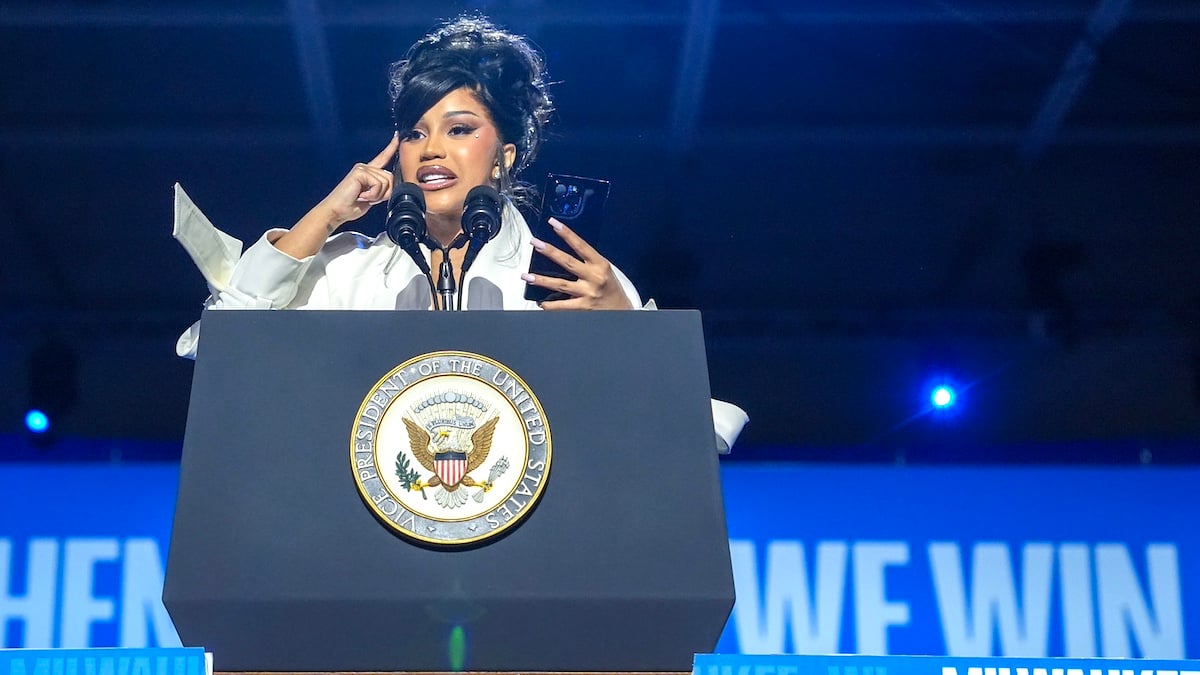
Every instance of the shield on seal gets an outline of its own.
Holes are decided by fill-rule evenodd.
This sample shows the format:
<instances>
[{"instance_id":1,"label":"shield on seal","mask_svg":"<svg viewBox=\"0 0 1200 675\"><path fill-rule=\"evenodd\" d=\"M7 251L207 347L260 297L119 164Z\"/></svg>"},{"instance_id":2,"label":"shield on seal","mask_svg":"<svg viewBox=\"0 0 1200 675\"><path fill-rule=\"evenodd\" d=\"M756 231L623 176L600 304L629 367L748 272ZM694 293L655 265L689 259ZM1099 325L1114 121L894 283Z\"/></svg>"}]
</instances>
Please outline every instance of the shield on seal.
<instances>
[{"instance_id":1,"label":"shield on seal","mask_svg":"<svg viewBox=\"0 0 1200 675\"><path fill-rule=\"evenodd\" d=\"M465 452L452 451L436 453L434 457L435 461L435 469L438 476L447 488L452 488L458 485L466 472L467 462L467 456Z\"/></svg>"}]
</instances>

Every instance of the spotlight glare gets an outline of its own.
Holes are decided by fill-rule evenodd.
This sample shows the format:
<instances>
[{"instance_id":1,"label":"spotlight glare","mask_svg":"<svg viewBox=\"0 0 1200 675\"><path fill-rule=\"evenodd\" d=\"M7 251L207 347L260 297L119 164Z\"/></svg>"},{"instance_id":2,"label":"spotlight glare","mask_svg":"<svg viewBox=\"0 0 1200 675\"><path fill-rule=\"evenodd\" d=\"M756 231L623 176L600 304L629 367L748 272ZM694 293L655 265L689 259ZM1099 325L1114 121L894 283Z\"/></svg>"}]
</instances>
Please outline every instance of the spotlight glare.
<instances>
[{"instance_id":1,"label":"spotlight glare","mask_svg":"<svg viewBox=\"0 0 1200 675\"><path fill-rule=\"evenodd\" d=\"M26 413L25 420L25 425L30 432L37 434L45 433L49 430L50 422L46 414L40 410L32 409Z\"/></svg>"},{"instance_id":2,"label":"spotlight glare","mask_svg":"<svg viewBox=\"0 0 1200 675\"><path fill-rule=\"evenodd\" d=\"M946 408L954 404L955 398L955 393L950 387L944 385L934 388L931 394L930 399L933 405L938 408Z\"/></svg>"},{"instance_id":3,"label":"spotlight glare","mask_svg":"<svg viewBox=\"0 0 1200 675\"><path fill-rule=\"evenodd\" d=\"M463 672L467 648L466 632L461 625L455 625L452 629L448 641L448 659L451 672Z\"/></svg>"}]
</instances>

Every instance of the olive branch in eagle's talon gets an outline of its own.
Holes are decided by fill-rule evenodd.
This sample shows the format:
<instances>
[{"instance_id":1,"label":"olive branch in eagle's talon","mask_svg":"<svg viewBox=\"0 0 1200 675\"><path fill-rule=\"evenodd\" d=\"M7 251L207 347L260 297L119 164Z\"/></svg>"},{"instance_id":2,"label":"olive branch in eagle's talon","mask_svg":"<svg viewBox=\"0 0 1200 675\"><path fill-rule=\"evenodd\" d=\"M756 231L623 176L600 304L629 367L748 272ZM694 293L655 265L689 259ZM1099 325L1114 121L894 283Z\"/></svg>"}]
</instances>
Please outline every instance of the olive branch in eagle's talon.
<instances>
[{"instance_id":1,"label":"olive branch in eagle's talon","mask_svg":"<svg viewBox=\"0 0 1200 675\"><path fill-rule=\"evenodd\" d=\"M411 467L408 458L403 452L397 455L396 470L396 474L400 481L403 488L408 491L419 490L423 499L428 499L424 490L425 485L420 479L419 473Z\"/></svg>"}]
</instances>

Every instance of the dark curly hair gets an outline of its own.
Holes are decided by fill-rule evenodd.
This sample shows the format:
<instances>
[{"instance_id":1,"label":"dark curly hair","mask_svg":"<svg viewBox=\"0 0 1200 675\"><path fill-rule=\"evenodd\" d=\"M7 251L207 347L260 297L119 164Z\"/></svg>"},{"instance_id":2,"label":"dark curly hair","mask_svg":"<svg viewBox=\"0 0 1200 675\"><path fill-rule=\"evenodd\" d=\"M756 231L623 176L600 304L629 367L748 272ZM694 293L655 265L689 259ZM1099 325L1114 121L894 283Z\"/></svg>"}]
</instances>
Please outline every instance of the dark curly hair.
<instances>
[{"instance_id":1,"label":"dark curly hair","mask_svg":"<svg viewBox=\"0 0 1200 675\"><path fill-rule=\"evenodd\" d=\"M511 174L516 175L533 161L541 144L543 127L549 120L553 107L546 89L544 59L526 39L499 28L482 16L460 16L431 32L413 45L402 60L391 65L389 90L396 126L401 130L412 128L423 114L449 93L463 87L470 88L489 112L503 142L515 144L518 153Z\"/></svg>"}]
</instances>

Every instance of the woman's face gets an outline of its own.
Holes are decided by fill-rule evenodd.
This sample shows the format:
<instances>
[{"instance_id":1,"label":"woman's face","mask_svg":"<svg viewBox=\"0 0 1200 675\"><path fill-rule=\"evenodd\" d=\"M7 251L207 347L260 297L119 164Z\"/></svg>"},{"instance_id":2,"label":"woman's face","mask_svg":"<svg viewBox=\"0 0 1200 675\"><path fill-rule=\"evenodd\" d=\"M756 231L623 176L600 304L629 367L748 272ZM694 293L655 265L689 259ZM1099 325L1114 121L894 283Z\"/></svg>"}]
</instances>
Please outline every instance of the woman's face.
<instances>
[{"instance_id":1,"label":"woman's face","mask_svg":"<svg viewBox=\"0 0 1200 675\"><path fill-rule=\"evenodd\" d=\"M504 169L511 167L517 150L513 144L501 144L498 132L486 108L467 87L449 93L422 115L412 129L402 130L399 158L401 179L417 184L426 196L427 214L457 221L461 216L467 192L479 185L497 185L492 173L500 157L504 163Z\"/></svg>"}]
</instances>

